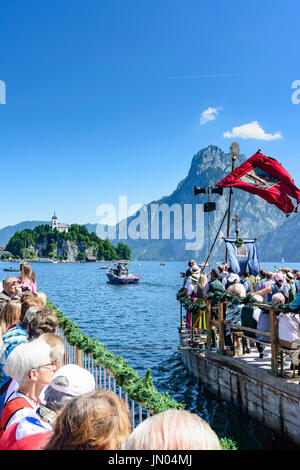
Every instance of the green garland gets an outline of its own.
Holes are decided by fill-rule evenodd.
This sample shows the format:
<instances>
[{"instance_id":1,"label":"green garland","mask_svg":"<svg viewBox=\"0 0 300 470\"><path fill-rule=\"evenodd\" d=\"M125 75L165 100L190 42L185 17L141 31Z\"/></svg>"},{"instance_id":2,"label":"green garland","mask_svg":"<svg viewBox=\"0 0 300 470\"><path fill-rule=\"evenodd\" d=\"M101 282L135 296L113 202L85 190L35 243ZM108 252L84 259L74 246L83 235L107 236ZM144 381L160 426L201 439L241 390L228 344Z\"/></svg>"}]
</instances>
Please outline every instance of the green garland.
<instances>
[{"instance_id":1,"label":"green garland","mask_svg":"<svg viewBox=\"0 0 300 470\"><path fill-rule=\"evenodd\" d=\"M258 303L254 296L249 293L245 297L241 297L225 292L213 292L206 294L206 299L211 301L215 304L219 302L223 302L228 301L235 305L242 304L247 305L253 303ZM177 293L177 299L186 310L195 313L203 306L203 300L199 299L194 303L189 296L184 294L184 290L182 287ZM282 313L286 313L290 311L290 308L288 304L280 303L274 304L266 302L259 302L259 303L267 306L271 306Z\"/></svg>"},{"instance_id":2,"label":"green garland","mask_svg":"<svg viewBox=\"0 0 300 470\"><path fill-rule=\"evenodd\" d=\"M157 413L171 409L184 409L185 405L172 399L169 393L161 394L153 385L153 378L149 368L142 379L137 372L128 365L128 361L121 356L116 356L107 350L107 348L104 344L97 340L84 335L80 330L78 325L65 316L54 304L47 300L47 306L55 311L58 319L58 324L64 331L64 335L70 345L75 346L86 353L92 355L96 364L102 365L108 369L114 376L117 384L126 390L130 398L143 404L145 408ZM219 438L220 444L223 450L237 450L236 443L230 439L226 438Z\"/></svg>"},{"instance_id":3,"label":"green garland","mask_svg":"<svg viewBox=\"0 0 300 470\"><path fill-rule=\"evenodd\" d=\"M142 403L144 407L156 413L172 408L179 409L184 409L185 405L172 399L169 393L161 394L153 385L153 380L150 369L147 369L145 375L142 379L135 370L128 365L128 361L121 356L116 356L111 352L109 352L104 344L97 340L84 335L80 330L77 324L73 322L67 317L53 304L48 299L47 306L56 312L59 326L64 330L65 337L70 345L76 346L87 354L92 354L96 364L102 365L110 371L115 378L117 384L123 388L134 401L138 401Z\"/></svg>"}]
</instances>

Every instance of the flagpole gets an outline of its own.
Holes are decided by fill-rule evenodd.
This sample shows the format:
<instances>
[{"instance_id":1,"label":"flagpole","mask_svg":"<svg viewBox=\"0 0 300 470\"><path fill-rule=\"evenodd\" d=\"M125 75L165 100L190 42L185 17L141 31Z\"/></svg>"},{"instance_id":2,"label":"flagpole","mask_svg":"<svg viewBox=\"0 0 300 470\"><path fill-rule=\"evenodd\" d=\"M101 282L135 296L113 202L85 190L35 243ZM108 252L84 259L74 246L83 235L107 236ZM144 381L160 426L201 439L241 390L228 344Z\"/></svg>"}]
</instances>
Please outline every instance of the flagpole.
<instances>
[{"instance_id":1,"label":"flagpole","mask_svg":"<svg viewBox=\"0 0 300 470\"><path fill-rule=\"evenodd\" d=\"M232 172L234 169L236 158L240 152L240 147L238 143L237 142L233 142L230 147L230 152L232 156ZM229 199L228 206L228 210L227 229L227 238L229 237L230 229L231 209L231 202L233 191L231 186L230 188ZM225 263L227 263L228 257L228 251L226 247L226 250Z\"/></svg>"}]
</instances>

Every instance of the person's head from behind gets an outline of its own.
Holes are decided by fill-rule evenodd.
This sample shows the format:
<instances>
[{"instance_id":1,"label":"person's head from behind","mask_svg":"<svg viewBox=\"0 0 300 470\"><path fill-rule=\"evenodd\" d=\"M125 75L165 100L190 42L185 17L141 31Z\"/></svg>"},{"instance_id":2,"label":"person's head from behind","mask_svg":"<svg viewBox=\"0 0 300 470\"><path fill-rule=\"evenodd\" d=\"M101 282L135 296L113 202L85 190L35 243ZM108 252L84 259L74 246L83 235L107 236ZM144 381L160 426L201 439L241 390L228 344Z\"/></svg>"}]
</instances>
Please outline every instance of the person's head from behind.
<instances>
[{"instance_id":1,"label":"person's head from behind","mask_svg":"<svg viewBox=\"0 0 300 470\"><path fill-rule=\"evenodd\" d=\"M285 303L285 298L283 294L281 293L275 293L272 297L272 303L274 304L281 303Z\"/></svg>"},{"instance_id":2,"label":"person's head from behind","mask_svg":"<svg viewBox=\"0 0 300 470\"><path fill-rule=\"evenodd\" d=\"M25 292L22 297L21 300L21 316L20 321L23 322L25 315L27 311L30 307L43 307L43 305L41 301L36 294L37 293L29 292Z\"/></svg>"},{"instance_id":3,"label":"person's head from behind","mask_svg":"<svg viewBox=\"0 0 300 470\"><path fill-rule=\"evenodd\" d=\"M220 273L220 272L217 268L213 268L211 272L211 279L218 279L218 277Z\"/></svg>"},{"instance_id":4,"label":"person's head from behind","mask_svg":"<svg viewBox=\"0 0 300 470\"><path fill-rule=\"evenodd\" d=\"M53 375L55 368L51 362L49 345L44 341L39 338L35 340L20 344L9 354L5 366L5 372L7 376L13 378L18 382L20 390L25 387L31 384L35 384L41 389L46 385L48 385Z\"/></svg>"},{"instance_id":5,"label":"person's head from behind","mask_svg":"<svg viewBox=\"0 0 300 470\"><path fill-rule=\"evenodd\" d=\"M259 275L258 275L261 279L264 278L265 278L267 271L265 269L261 269L259 272Z\"/></svg>"},{"instance_id":6,"label":"person's head from behind","mask_svg":"<svg viewBox=\"0 0 300 470\"><path fill-rule=\"evenodd\" d=\"M273 276L273 272L269 271L267 272L266 272L265 276L267 280L272 280Z\"/></svg>"},{"instance_id":7,"label":"person's head from behind","mask_svg":"<svg viewBox=\"0 0 300 470\"><path fill-rule=\"evenodd\" d=\"M19 283L18 279L16 277L12 276L6 276L8 277L4 278L2 282L3 286L3 290L11 297L12 297L18 293Z\"/></svg>"},{"instance_id":8,"label":"person's head from behind","mask_svg":"<svg viewBox=\"0 0 300 470\"><path fill-rule=\"evenodd\" d=\"M254 294L256 295L253 295L253 297L255 300L255 302L260 303L262 303L264 300L262 296L258 294Z\"/></svg>"},{"instance_id":9,"label":"person's head from behind","mask_svg":"<svg viewBox=\"0 0 300 470\"><path fill-rule=\"evenodd\" d=\"M224 269L225 271L225 266L223 265L219 265L218 268L220 273L223 273Z\"/></svg>"},{"instance_id":10,"label":"person's head from behind","mask_svg":"<svg viewBox=\"0 0 300 470\"><path fill-rule=\"evenodd\" d=\"M44 398L46 406L53 411L59 412L68 401L74 397L82 395L91 392L95 389L95 380L93 375L87 370L75 364L68 364L63 366L55 372L48 387L46 388Z\"/></svg>"},{"instance_id":11,"label":"person's head from behind","mask_svg":"<svg viewBox=\"0 0 300 470\"><path fill-rule=\"evenodd\" d=\"M22 323L27 331L29 340L35 338L39 337L42 333L55 333L57 325L57 316L55 311L51 309L43 307L30 307L26 312L24 319Z\"/></svg>"},{"instance_id":12,"label":"person's head from behind","mask_svg":"<svg viewBox=\"0 0 300 470\"><path fill-rule=\"evenodd\" d=\"M44 450L116 450L120 449L122 442L128 437L131 427L126 403L118 397L113 392L96 389L95 391L73 398L66 403L56 420L53 434Z\"/></svg>"},{"instance_id":13,"label":"person's head from behind","mask_svg":"<svg viewBox=\"0 0 300 470\"><path fill-rule=\"evenodd\" d=\"M196 264L194 260L192 259L188 261L188 266L191 267Z\"/></svg>"},{"instance_id":14,"label":"person's head from behind","mask_svg":"<svg viewBox=\"0 0 300 470\"><path fill-rule=\"evenodd\" d=\"M228 287L227 292L235 296L241 297L245 297L246 296L246 292L244 286L240 283L237 282Z\"/></svg>"},{"instance_id":15,"label":"person's head from behind","mask_svg":"<svg viewBox=\"0 0 300 470\"><path fill-rule=\"evenodd\" d=\"M63 363L64 353L65 352L64 341L60 336L54 333L43 333L40 337L45 340L50 347L50 354L51 360L55 365L57 370L62 367Z\"/></svg>"},{"instance_id":16,"label":"person's head from behind","mask_svg":"<svg viewBox=\"0 0 300 470\"><path fill-rule=\"evenodd\" d=\"M284 281L284 277L283 274L279 273L275 273L273 276L274 281L277 286L281 287Z\"/></svg>"},{"instance_id":17,"label":"person's head from behind","mask_svg":"<svg viewBox=\"0 0 300 470\"><path fill-rule=\"evenodd\" d=\"M127 450L221 450L221 448L218 437L208 424L197 415L184 410L175 410L171 409L152 416L139 424L129 436L124 447Z\"/></svg>"},{"instance_id":18,"label":"person's head from behind","mask_svg":"<svg viewBox=\"0 0 300 470\"><path fill-rule=\"evenodd\" d=\"M205 289L203 288L205 287L207 283L207 279L206 275L202 273L199 277L198 284L201 289Z\"/></svg>"},{"instance_id":19,"label":"person's head from behind","mask_svg":"<svg viewBox=\"0 0 300 470\"><path fill-rule=\"evenodd\" d=\"M44 292L38 291L35 293L38 299L44 307L45 305L46 307L47 298L46 294Z\"/></svg>"},{"instance_id":20,"label":"person's head from behind","mask_svg":"<svg viewBox=\"0 0 300 470\"><path fill-rule=\"evenodd\" d=\"M20 280L23 281L28 278L31 282L35 282L35 275L29 263L23 263L21 264L20 265Z\"/></svg>"},{"instance_id":21,"label":"person's head from behind","mask_svg":"<svg viewBox=\"0 0 300 470\"><path fill-rule=\"evenodd\" d=\"M6 304L1 312L0 317L0 326L2 334L9 328L14 325L16 325L20 323L21 319L21 302L18 300L11 300Z\"/></svg>"}]
</instances>

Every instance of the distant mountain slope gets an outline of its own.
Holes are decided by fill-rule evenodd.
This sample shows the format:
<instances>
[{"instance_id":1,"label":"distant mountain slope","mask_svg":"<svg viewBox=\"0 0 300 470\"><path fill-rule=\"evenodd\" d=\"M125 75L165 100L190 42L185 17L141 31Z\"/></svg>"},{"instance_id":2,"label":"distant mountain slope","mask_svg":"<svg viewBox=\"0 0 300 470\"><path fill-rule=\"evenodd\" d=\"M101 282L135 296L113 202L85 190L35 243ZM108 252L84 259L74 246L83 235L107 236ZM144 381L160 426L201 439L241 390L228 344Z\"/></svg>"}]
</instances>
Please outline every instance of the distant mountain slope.
<instances>
[{"instance_id":1,"label":"distant mountain slope","mask_svg":"<svg viewBox=\"0 0 300 470\"><path fill-rule=\"evenodd\" d=\"M300 218L299 214L292 214L283 222L284 223L267 234L259 238L257 244L261 259L265 261L276 261L280 262L283 257L284 262L292 263L295 262L300 262L300 251L299 247L300 231Z\"/></svg>"},{"instance_id":2,"label":"distant mountain slope","mask_svg":"<svg viewBox=\"0 0 300 470\"><path fill-rule=\"evenodd\" d=\"M145 206L149 213L151 204L167 204L171 206L177 203L181 205L188 204L196 205L207 202L207 195L200 194L194 197L194 185L201 187L212 187L231 171L231 155L223 152L220 148L211 145L200 151L193 157L187 177L180 182L173 193ZM279 227L286 221L286 216L278 209L257 196L234 188L231 209L231 220L237 213L242 220L240 224L240 236L261 238L264 234L271 233ZM132 251L132 255L134 259L185 260L192 257L205 261L208 250L208 214L205 212L205 234L204 247L194 252L186 250L187 238L179 239L163 240L161 234L159 240L150 240L151 224L151 219L149 218L148 240L126 240ZM215 195L210 195L210 200L216 202L217 207L216 211L210 213L211 234L210 238L211 244L214 239L228 205L229 189L224 189L223 196ZM226 235L227 219L224 224L213 252L213 257L221 263L224 258L224 243L221 237ZM239 155L235 166L242 164L247 158L243 155ZM230 236L235 236L233 221L231 222ZM261 260L264 256L265 244L261 244ZM131 216L128 220L128 225L135 218Z\"/></svg>"},{"instance_id":3,"label":"distant mountain slope","mask_svg":"<svg viewBox=\"0 0 300 470\"><path fill-rule=\"evenodd\" d=\"M24 230L25 229L34 229L36 226L44 224L48 224L51 222L47 221L24 221L12 226L7 226L1 229L0 230L0 245L6 245L11 237L15 234L15 232Z\"/></svg>"},{"instance_id":4,"label":"distant mountain slope","mask_svg":"<svg viewBox=\"0 0 300 470\"><path fill-rule=\"evenodd\" d=\"M132 259L147 260L186 260L192 257L200 261L205 261L208 250L208 214L204 213L204 246L198 250L186 250L186 242L192 242L185 237L181 239L174 239L174 231L173 226L171 222L171 239L163 239L161 226L158 239L151 239L151 204L161 205L166 204L170 207L174 204L179 204L184 212L184 205L189 204L195 209L196 204L202 204L207 202L207 195L200 194L194 197L194 185L201 187L213 186L231 172L231 155L224 152L216 146L210 145L200 151L193 157L188 175L178 185L173 193L149 204L144 206L148 216L148 226L147 237L134 239L130 238L119 239L118 234L121 226L117 225L117 240L110 240L115 246L119 240L129 245L132 250ZM231 220L237 213L242 220L240 224L240 237L257 237L260 261L280 261L282 257L288 261L300 261L300 253L297 244L300 232L300 220L298 214L293 214L287 219L284 213L257 196L238 189L234 189L231 210ZM225 187L223 196L215 195L210 195L210 200L216 202L217 207L216 211L210 213L210 242L212 243L214 239L228 205L229 189ZM15 231L50 222L32 221L34 222L25 222L0 230L0 244L6 244ZM213 252L213 263L224 261L225 248L222 236L226 236L227 219L222 228ZM85 224L89 232L97 232L97 224L90 224ZM237 157L236 167L241 164L247 159L243 154ZM136 219L138 214L127 219L127 227ZM235 224L231 221L230 235L234 236ZM192 229L195 230L195 223L193 223Z\"/></svg>"}]
</instances>

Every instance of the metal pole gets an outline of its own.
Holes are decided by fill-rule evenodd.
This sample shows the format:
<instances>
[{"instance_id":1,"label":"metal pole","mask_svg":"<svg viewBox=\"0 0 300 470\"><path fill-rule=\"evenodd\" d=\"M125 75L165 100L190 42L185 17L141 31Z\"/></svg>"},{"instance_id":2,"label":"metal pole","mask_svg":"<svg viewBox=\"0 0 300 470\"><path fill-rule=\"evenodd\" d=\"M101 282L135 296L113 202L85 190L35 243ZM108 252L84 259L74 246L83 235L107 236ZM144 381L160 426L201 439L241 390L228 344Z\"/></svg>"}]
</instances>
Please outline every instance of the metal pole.
<instances>
[{"instance_id":1,"label":"metal pole","mask_svg":"<svg viewBox=\"0 0 300 470\"><path fill-rule=\"evenodd\" d=\"M232 172L234 169L236 158L236 156L239 155L240 149L239 144L235 142L231 144L230 148L230 152L232 156ZM227 238L229 237L230 229L231 206L231 202L233 191L231 186L230 188L229 198L228 207L228 211L227 230ZM228 257L228 251L226 247L226 250L225 263L227 263Z\"/></svg>"}]
</instances>

